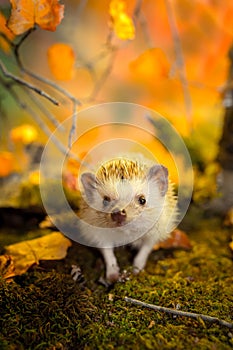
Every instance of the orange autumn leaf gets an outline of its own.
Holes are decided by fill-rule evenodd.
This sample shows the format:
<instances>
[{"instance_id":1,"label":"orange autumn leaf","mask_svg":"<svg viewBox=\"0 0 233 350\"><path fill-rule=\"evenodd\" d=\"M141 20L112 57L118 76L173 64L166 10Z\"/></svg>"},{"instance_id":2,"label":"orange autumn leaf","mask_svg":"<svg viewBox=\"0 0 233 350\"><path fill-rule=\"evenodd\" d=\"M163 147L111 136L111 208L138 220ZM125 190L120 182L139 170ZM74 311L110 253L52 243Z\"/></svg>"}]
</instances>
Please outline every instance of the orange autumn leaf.
<instances>
[{"instance_id":1,"label":"orange autumn leaf","mask_svg":"<svg viewBox=\"0 0 233 350\"><path fill-rule=\"evenodd\" d=\"M75 58L75 54L73 50L69 45L62 43L57 43L48 48L48 61L49 67L54 77L59 80L69 80L73 77L74 71Z\"/></svg>"},{"instance_id":2,"label":"orange autumn leaf","mask_svg":"<svg viewBox=\"0 0 233 350\"><path fill-rule=\"evenodd\" d=\"M7 40L12 41L14 38L14 34L7 28L6 23L6 19L2 13L0 11L0 33L2 33L6 38L0 36L0 46L6 54L7 53L10 51L10 45Z\"/></svg>"},{"instance_id":3,"label":"orange autumn leaf","mask_svg":"<svg viewBox=\"0 0 233 350\"><path fill-rule=\"evenodd\" d=\"M5 151L1 151L0 154L0 177L4 177L9 175L14 169L15 168L14 163L14 157L12 153Z\"/></svg>"},{"instance_id":4,"label":"orange autumn leaf","mask_svg":"<svg viewBox=\"0 0 233 350\"><path fill-rule=\"evenodd\" d=\"M34 126L28 124L25 124L21 125L12 129L10 133L10 137L12 141L16 143L19 142L20 142L25 145L29 144L37 139L38 134L37 131Z\"/></svg>"},{"instance_id":5,"label":"orange autumn leaf","mask_svg":"<svg viewBox=\"0 0 233 350\"><path fill-rule=\"evenodd\" d=\"M178 229L174 229L176 230L172 231L171 236L167 239L166 240L155 245L153 249L156 250L160 249L161 248L166 249L170 249L179 248L186 249L188 250L192 248L192 246L188 237L185 232Z\"/></svg>"},{"instance_id":6,"label":"orange autumn leaf","mask_svg":"<svg viewBox=\"0 0 233 350\"><path fill-rule=\"evenodd\" d=\"M57 25L59 25L63 17L64 13L64 5L60 5L58 0L10 0L12 7L11 11L11 15L8 22L8 27L14 34L19 35L34 27L37 24L41 28L45 30L54 31L56 30Z\"/></svg>"},{"instance_id":7,"label":"orange autumn leaf","mask_svg":"<svg viewBox=\"0 0 233 350\"><path fill-rule=\"evenodd\" d=\"M156 83L156 79L167 78L169 74L170 69L170 65L164 52L159 48L152 48L148 49L144 52L135 60L130 63L130 69L136 79L140 81Z\"/></svg>"}]
</instances>

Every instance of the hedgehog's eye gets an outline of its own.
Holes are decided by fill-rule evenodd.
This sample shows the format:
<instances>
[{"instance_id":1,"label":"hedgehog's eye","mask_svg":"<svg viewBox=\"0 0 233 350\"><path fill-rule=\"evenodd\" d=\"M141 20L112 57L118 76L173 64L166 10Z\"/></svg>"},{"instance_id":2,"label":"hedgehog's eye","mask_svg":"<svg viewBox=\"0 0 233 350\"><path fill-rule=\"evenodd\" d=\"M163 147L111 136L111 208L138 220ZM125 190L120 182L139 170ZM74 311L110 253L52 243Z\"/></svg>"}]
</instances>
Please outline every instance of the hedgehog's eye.
<instances>
[{"instance_id":1,"label":"hedgehog's eye","mask_svg":"<svg viewBox=\"0 0 233 350\"><path fill-rule=\"evenodd\" d=\"M108 205L111 200L110 197L106 196L104 196L103 199L103 205L106 206Z\"/></svg>"},{"instance_id":2,"label":"hedgehog's eye","mask_svg":"<svg viewBox=\"0 0 233 350\"><path fill-rule=\"evenodd\" d=\"M146 204L146 200L144 196L145 195L141 195L138 197L138 201L140 205L145 205Z\"/></svg>"}]
</instances>

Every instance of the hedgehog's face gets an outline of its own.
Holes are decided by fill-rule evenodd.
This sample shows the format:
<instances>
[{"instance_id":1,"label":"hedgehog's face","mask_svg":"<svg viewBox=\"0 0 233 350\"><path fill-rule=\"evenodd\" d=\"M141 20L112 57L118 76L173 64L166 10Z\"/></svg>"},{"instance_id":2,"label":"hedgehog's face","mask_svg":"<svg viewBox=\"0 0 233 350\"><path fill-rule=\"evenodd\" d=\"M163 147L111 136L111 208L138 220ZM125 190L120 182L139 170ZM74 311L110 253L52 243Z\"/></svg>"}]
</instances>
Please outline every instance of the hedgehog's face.
<instances>
[{"instance_id":1,"label":"hedgehog's face","mask_svg":"<svg viewBox=\"0 0 233 350\"><path fill-rule=\"evenodd\" d=\"M83 185L86 201L91 208L98 212L99 222L95 225L103 227L119 227L127 224L139 217L143 220L150 217L152 210L158 210L158 216L161 211L164 201L164 197L166 193L168 185L168 175L166 167L155 165L139 177L136 176L125 178L121 175L113 177L109 177L104 180L95 175L91 173L83 173L81 179Z\"/></svg>"}]
</instances>

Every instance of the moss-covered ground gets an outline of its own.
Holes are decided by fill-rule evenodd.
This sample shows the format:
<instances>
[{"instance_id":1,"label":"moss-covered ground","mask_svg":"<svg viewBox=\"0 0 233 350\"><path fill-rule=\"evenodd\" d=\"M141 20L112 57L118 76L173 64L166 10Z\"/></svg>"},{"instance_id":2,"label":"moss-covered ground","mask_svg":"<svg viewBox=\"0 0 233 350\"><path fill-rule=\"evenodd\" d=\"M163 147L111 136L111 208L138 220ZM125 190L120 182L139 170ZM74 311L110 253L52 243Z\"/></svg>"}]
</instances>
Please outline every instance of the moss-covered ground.
<instances>
[{"instance_id":1,"label":"moss-covered ground","mask_svg":"<svg viewBox=\"0 0 233 350\"><path fill-rule=\"evenodd\" d=\"M76 349L139 349L203 349L221 350L233 348L233 329L216 324L163 313L130 304L123 300L125 296L131 297L146 302L172 308L214 316L233 323L233 268L232 253L229 248L231 230L223 227L220 218L203 219L197 211L191 210L183 224L193 246L192 250L163 250L152 252L145 271L136 276L129 275L125 282L118 282L109 289L97 281L104 275L104 266L100 255L97 250L75 244L71 247L65 260L61 261L42 261L41 265L16 278L10 284L0 278L0 349L12 350L25 349L37 350ZM117 254L121 267L127 269L130 265L133 253L128 248L118 248ZM72 264L80 265L83 277L75 282L70 274Z\"/></svg>"}]
</instances>

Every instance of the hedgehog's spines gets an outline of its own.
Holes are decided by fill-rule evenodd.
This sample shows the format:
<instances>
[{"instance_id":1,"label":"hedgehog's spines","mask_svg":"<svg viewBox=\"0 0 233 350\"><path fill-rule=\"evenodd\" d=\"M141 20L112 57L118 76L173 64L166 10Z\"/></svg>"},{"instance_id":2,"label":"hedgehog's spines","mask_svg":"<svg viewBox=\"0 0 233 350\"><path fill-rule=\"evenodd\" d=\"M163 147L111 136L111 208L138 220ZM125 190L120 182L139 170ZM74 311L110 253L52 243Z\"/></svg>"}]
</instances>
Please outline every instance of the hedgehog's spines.
<instances>
[{"instance_id":1,"label":"hedgehog's spines","mask_svg":"<svg viewBox=\"0 0 233 350\"><path fill-rule=\"evenodd\" d=\"M100 167L97 171L96 176L99 181L103 183L104 182L115 179L116 180L123 180L125 179L130 180L136 177L137 178L144 178L145 174L146 166L142 164L135 160L131 160L124 158L117 158L112 160L111 160L101 165Z\"/></svg>"}]
</instances>

